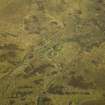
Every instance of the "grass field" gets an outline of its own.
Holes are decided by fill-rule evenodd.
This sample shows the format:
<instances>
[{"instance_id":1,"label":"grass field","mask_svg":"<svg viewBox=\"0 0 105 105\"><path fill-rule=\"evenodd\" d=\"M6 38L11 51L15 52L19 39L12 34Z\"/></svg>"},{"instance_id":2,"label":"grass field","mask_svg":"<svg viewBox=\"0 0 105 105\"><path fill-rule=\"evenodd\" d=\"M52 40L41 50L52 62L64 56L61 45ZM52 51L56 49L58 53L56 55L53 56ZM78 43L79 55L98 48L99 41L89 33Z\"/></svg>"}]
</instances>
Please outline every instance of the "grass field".
<instances>
[{"instance_id":1,"label":"grass field","mask_svg":"<svg viewBox=\"0 0 105 105\"><path fill-rule=\"evenodd\" d=\"M105 105L105 14L105 0L0 0L0 105Z\"/></svg>"}]
</instances>

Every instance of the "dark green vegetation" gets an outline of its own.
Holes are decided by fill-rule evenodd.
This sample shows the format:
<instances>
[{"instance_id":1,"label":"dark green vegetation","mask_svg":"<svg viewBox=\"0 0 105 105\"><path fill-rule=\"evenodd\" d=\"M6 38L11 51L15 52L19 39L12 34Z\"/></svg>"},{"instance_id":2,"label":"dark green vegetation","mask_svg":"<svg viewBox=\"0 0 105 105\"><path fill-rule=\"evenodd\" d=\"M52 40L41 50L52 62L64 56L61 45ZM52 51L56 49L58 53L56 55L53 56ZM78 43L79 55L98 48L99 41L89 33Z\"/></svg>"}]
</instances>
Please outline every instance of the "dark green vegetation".
<instances>
[{"instance_id":1,"label":"dark green vegetation","mask_svg":"<svg viewBox=\"0 0 105 105\"><path fill-rule=\"evenodd\" d=\"M0 0L0 105L105 105L105 42L105 0Z\"/></svg>"}]
</instances>

